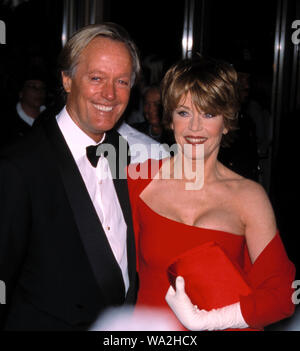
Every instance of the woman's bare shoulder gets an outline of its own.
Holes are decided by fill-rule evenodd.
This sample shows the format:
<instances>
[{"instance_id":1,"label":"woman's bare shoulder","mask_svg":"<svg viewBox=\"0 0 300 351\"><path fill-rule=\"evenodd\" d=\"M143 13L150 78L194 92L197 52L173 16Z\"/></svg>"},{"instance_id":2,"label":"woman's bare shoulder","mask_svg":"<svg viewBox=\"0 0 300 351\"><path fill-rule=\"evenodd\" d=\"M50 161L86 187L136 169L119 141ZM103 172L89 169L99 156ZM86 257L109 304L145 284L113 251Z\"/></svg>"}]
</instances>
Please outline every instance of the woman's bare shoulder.
<instances>
[{"instance_id":1,"label":"woman's bare shoulder","mask_svg":"<svg viewBox=\"0 0 300 351\"><path fill-rule=\"evenodd\" d=\"M277 231L277 223L272 205L267 193L263 187L263 186L247 178L240 187L238 204L241 217L245 226L245 235L250 256L252 262L254 262L266 246L272 239L275 235Z\"/></svg>"},{"instance_id":2,"label":"woman's bare shoulder","mask_svg":"<svg viewBox=\"0 0 300 351\"><path fill-rule=\"evenodd\" d=\"M233 171L225 166L221 164L218 167L218 177L220 184L222 184L226 187L231 191L234 193L231 195L238 195L239 192L245 189L247 189L248 185L252 187L252 181Z\"/></svg>"},{"instance_id":3,"label":"woman's bare shoulder","mask_svg":"<svg viewBox=\"0 0 300 351\"><path fill-rule=\"evenodd\" d=\"M243 226L249 253L252 262L254 262L267 244L273 238L276 233L277 225L272 205L267 193L261 184L241 176L225 167L223 170L223 181L227 190L227 197L231 205L238 215Z\"/></svg>"},{"instance_id":4,"label":"woman's bare shoulder","mask_svg":"<svg viewBox=\"0 0 300 351\"><path fill-rule=\"evenodd\" d=\"M267 193L263 186L257 182L247 178L241 177L235 181L235 194L234 196L239 206L241 213L244 217L246 222L256 223L262 221L265 223L267 223L275 225L275 218L273 208L271 202Z\"/></svg>"},{"instance_id":5,"label":"woman's bare shoulder","mask_svg":"<svg viewBox=\"0 0 300 351\"><path fill-rule=\"evenodd\" d=\"M262 185L255 181L244 177L233 171L229 169L224 166L222 181L230 192L233 201L237 203L241 210L244 210L246 214L250 212L254 212L256 213L259 211L265 213L265 211L272 211L272 207L268 196L265 190Z\"/></svg>"},{"instance_id":6,"label":"woman's bare shoulder","mask_svg":"<svg viewBox=\"0 0 300 351\"><path fill-rule=\"evenodd\" d=\"M250 195L259 196L264 196L265 194L264 188L258 183L237 173L234 171L221 164L220 169L220 180L229 186L233 187L234 192L235 190L235 195L244 196L248 195L248 192Z\"/></svg>"},{"instance_id":7,"label":"woman's bare shoulder","mask_svg":"<svg viewBox=\"0 0 300 351\"><path fill-rule=\"evenodd\" d=\"M241 177L241 178L236 184L237 194L236 194L240 199L241 201L245 201L244 200L248 203L256 202L269 202L269 199L267 194L265 190L262 185L257 182L247 178Z\"/></svg>"}]
</instances>

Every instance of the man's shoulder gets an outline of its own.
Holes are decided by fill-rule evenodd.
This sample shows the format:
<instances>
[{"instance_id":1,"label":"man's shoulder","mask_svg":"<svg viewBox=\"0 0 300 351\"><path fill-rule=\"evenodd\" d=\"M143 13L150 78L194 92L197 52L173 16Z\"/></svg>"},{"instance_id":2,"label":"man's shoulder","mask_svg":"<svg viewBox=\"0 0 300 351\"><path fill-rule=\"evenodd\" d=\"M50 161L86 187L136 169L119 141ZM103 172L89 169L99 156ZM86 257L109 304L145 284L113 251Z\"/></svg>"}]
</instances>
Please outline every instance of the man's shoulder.
<instances>
[{"instance_id":1,"label":"man's shoulder","mask_svg":"<svg viewBox=\"0 0 300 351\"><path fill-rule=\"evenodd\" d=\"M132 126L128 125L127 123L123 123L118 129L118 131L122 136L127 138L129 144L144 144L142 145L150 146L154 144L159 144L159 142L158 142L147 135L138 130Z\"/></svg>"}]
</instances>

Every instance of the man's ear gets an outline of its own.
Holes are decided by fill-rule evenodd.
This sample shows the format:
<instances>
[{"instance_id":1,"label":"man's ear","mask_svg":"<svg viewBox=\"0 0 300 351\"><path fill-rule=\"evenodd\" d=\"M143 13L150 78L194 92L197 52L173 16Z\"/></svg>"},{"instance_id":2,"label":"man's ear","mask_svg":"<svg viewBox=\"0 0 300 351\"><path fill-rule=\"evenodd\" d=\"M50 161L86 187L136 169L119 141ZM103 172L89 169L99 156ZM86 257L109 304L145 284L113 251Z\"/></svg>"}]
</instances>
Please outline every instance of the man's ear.
<instances>
[{"instance_id":1,"label":"man's ear","mask_svg":"<svg viewBox=\"0 0 300 351\"><path fill-rule=\"evenodd\" d=\"M62 81L64 89L67 92L65 93L69 93L71 90L72 78L68 76L65 72L61 72L62 77Z\"/></svg>"}]
</instances>

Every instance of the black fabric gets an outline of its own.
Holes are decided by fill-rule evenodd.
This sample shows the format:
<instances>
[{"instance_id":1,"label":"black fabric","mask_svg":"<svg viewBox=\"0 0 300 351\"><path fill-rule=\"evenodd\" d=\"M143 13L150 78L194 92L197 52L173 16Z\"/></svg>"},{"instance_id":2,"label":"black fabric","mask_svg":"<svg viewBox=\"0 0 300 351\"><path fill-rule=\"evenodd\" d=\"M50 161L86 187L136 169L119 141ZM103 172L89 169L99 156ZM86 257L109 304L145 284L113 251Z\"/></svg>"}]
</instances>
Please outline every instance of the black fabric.
<instances>
[{"instance_id":1,"label":"black fabric","mask_svg":"<svg viewBox=\"0 0 300 351\"><path fill-rule=\"evenodd\" d=\"M135 248L131 212L126 179L113 179L116 190L127 226L127 243L128 267L130 286L126 298L122 273L114 256L78 168L59 128L54 114L42 120L25 136L17 143L0 150L0 279L5 281L7 289L7 305L0 305L0 328L7 330L86 330L107 307L136 303L137 281L135 263ZM119 140L119 134L113 131L106 134L112 135L107 142ZM113 147L118 150L118 145Z\"/></svg>"},{"instance_id":2,"label":"black fabric","mask_svg":"<svg viewBox=\"0 0 300 351\"><path fill-rule=\"evenodd\" d=\"M97 149L99 148L99 145L92 145L87 147L86 148L86 153L87 157L89 160L92 166L96 168L97 166L98 161L101 155L101 153L97 153Z\"/></svg>"}]
</instances>

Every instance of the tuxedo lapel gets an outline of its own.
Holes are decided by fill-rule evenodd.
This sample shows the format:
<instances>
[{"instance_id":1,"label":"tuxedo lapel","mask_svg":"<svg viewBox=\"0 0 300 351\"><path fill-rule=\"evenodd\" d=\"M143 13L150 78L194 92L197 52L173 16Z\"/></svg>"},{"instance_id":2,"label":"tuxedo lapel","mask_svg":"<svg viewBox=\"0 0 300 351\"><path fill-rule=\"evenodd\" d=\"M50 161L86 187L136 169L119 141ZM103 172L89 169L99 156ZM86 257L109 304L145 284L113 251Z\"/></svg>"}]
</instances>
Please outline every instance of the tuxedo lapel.
<instances>
[{"instance_id":1,"label":"tuxedo lapel","mask_svg":"<svg viewBox=\"0 0 300 351\"><path fill-rule=\"evenodd\" d=\"M129 153L129 148L127 143L123 137L118 133L114 130L112 130L108 132L107 131L105 141L103 142L108 144L113 145L116 152L116 159L113 164L111 162L113 159L108 158L109 164L112 172L116 169L116 176L113 180L116 191L126 224L127 224L127 250L128 268L129 278L131 286L135 288L136 272L136 256L135 241L133 229L132 214L129 199L128 187L127 183L126 174L126 168L130 162ZM130 297L131 291L130 289L128 292L128 297Z\"/></svg>"},{"instance_id":2,"label":"tuxedo lapel","mask_svg":"<svg viewBox=\"0 0 300 351\"><path fill-rule=\"evenodd\" d=\"M112 251L85 185L77 166L60 130L54 117L43 121L45 131L53 147L58 165L69 202L73 212L75 221L79 231L81 239L96 279L108 305L118 305L124 302L125 289L121 271Z\"/></svg>"},{"instance_id":3,"label":"tuxedo lapel","mask_svg":"<svg viewBox=\"0 0 300 351\"><path fill-rule=\"evenodd\" d=\"M132 220L131 216L131 212L129 204L129 198L127 184L126 174L125 169L129 163L128 154L128 145L126 142L116 131L113 130L106 133L106 137L104 143L108 144L113 145L116 153L116 159L112 158L108 158L110 168L112 172L116 169L116 177L113 178L114 185L116 190L119 201L127 226L131 224ZM121 155L120 147L125 147L126 151L123 150L123 155L126 155L126 158Z\"/></svg>"}]
</instances>

